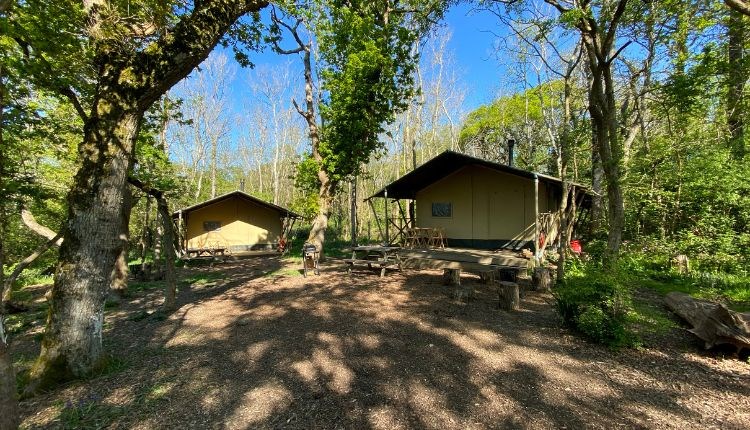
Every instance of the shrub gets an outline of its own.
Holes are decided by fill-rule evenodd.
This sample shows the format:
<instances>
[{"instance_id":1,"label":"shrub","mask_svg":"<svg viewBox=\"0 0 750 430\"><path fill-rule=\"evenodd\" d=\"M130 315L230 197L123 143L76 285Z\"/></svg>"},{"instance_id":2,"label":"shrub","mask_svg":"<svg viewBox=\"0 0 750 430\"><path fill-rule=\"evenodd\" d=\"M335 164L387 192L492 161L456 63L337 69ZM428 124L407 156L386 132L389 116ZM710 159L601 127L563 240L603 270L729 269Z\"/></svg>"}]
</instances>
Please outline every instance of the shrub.
<instances>
[{"instance_id":1,"label":"shrub","mask_svg":"<svg viewBox=\"0 0 750 430\"><path fill-rule=\"evenodd\" d=\"M580 332L593 341L603 343L613 347L634 346L635 336L627 328L628 311L632 308L630 291L620 284L615 276L607 275L594 268L588 268L569 277L562 286L556 289L554 293L557 309L565 324Z\"/></svg>"}]
</instances>

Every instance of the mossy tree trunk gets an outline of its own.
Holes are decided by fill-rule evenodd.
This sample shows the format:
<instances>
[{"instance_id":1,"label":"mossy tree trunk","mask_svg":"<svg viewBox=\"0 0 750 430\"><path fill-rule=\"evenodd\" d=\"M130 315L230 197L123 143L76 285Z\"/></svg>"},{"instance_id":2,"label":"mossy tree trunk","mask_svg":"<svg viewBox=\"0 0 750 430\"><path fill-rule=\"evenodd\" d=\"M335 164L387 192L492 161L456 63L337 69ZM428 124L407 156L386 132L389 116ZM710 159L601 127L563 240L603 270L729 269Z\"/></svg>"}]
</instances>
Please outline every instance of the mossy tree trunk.
<instances>
[{"instance_id":1,"label":"mossy tree trunk","mask_svg":"<svg viewBox=\"0 0 750 430\"><path fill-rule=\"evenodd\" d=\"M40 355L32 370L29 391L34 391L61 380L86 375L96 368L102 357L103 307L110 286L112 271L122 248L120 238L121 224L124 213L123 201L129 171L133 162L133 149L145 111L169 89L202 62L233 23L246 13L259 10L268 4L264 1L225 0L212 2L198 2L172 26L144 46L125 21L111 18L117 13L114 7L104 7L98 2L84 3L89 43L94 51L91 70L96 70L96 84L88 113L79 103L77 111L84 120L84 136L79 148L81 165L68 196L68 211L63 243L60 250L51 296L49 313Z\"/></svg>"}]
</instances>

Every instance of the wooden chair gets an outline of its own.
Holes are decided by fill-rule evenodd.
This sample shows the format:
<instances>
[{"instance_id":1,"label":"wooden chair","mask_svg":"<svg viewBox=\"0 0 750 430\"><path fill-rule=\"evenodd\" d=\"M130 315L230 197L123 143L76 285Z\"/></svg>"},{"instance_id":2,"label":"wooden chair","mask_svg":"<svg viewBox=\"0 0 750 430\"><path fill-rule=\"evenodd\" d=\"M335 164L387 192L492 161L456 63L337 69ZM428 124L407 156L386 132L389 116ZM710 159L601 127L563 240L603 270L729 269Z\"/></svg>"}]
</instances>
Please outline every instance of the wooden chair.
<instances>
[{"instance_id":1,"label":"wooden chair","mask_svg":"<svg viewBox=\"0 0 750 430\"><path fill-rule=\"evenodd\" d=\"M429 230L429 234L428 245L429 247L438 248L444 248L444 240L445 242L444 233L444 229L439 227L437 228L433 228Z\"/></svg>"}]
</instances>

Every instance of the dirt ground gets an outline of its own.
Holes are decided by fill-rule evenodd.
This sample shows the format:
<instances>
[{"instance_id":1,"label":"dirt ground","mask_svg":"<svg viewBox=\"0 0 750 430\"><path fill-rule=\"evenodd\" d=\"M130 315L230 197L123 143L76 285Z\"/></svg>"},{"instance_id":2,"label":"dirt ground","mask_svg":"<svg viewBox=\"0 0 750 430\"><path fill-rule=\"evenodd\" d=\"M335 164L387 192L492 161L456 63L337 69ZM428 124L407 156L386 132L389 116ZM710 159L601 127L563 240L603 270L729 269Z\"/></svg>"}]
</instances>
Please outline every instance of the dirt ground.
<instances>
[{"instance_id":1,"label":"dirt ground","mask_svg":"<svg viewBox=\"0 0 750 430\"><path fill-rule=\"evenodd\" d=\"M161 300L158 289L142 293L107 311L105 347L116 365L99 377L70 384L23 402L24 428L74 427L139 428L327 428L381 429L586 428L750 428L750 364L699 350L700 346L685 330L675 330L651 348L615 352L580 339L561 326L548 294L530 293L522 300L522 310L513 314L498 310L496 292L471 275L464 275L462 282L476 285L476 298L468 303L453 301L438 271L391 272L384 278L364 269L349 277L341 265L331 262L320 276L301 277L294 266L274 258L258 258L206 268L183 269L182 277L221 272L220 279L180 290L179 309L167 317L154 312ZM35 355L39 336L31 333L13 339L17 355Z\"/></svg>"}]
</instances>

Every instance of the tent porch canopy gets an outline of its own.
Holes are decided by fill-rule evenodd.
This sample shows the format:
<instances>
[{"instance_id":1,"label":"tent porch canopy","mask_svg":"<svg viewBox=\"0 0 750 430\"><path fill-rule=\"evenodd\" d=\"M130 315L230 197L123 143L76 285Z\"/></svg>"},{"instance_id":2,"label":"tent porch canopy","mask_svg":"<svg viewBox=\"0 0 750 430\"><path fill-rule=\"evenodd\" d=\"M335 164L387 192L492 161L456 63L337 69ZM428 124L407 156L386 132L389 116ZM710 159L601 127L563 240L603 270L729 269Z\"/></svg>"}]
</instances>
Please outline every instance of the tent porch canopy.
<instances>
[{"instance_id":1,"label":"tent porch canopy","mask_svg":"<svg viewBox=\"0 0 750 430\"><path fill-rule=\"evenodd\" d=\"M476 165L532 180L536 179L562 188L562 180L554 177L521 169L455 152L456 151L447 150L386 186L371 196L367 200L377 197L381 198L414 200L419 191L434 183L467 166ZM587 190L583 185L571 183L574 187L583 190Z\"/></svg>"}]
</instances>

